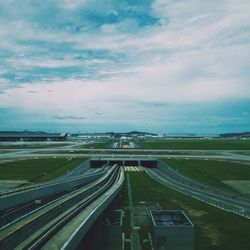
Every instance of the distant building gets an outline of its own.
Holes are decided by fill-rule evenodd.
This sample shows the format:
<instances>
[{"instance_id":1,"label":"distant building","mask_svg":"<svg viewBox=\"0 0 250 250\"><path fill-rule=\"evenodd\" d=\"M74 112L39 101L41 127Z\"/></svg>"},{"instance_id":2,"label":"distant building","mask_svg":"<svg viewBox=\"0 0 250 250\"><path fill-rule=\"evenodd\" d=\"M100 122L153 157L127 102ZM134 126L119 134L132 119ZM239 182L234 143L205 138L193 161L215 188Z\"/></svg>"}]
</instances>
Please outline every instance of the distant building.
<instances>
[{"instance_id":1,"label":"distant building","mask_svg":"<svg viewBox=\"0 0 250 250\"><path fill-rule=\"evenodd\" d=\"M119 133L115 133L115 137L118 138L135 139L140 139L151 138L158 137L158 134L150 133L146 132L132 131L131 132Z\"/></svg>"},{"instance_id":2,"label":"distant building","mask_svg":"<svg viewBox=\"0 0 250 250\"><path fill-rule=\"evenodd\" d=\"M81 141L89 140L102 139L104 140L114 138L113 134L111 133L80 133L76 134L70 134L68 138L68 139L72 140Z\"/></svg>"},{"instance_id":3,"label":"distant building","mask_svg":"<svg viewBox=\"0 0 250 250\"><path fill-rule=\"evenodd\" d=\"M242 133L230 133L220 134L220 137L223 138L227 138L231 139L229 138L240 139L250 139L250 132L244 132Z\"/></svg>"},{"instance_id":4,"label":"distant building","mask_svg":"<svg viewBox=\"0 0 250 250\"><path fill-rule=\"evenodd\" d=\"M3 142L9 142L28 141L64 141L66 140L67 134L63 133L54 133L38 132L22 131L24 132L8 131L0 131L0 141Z\"/></svg>"}]
</instances>

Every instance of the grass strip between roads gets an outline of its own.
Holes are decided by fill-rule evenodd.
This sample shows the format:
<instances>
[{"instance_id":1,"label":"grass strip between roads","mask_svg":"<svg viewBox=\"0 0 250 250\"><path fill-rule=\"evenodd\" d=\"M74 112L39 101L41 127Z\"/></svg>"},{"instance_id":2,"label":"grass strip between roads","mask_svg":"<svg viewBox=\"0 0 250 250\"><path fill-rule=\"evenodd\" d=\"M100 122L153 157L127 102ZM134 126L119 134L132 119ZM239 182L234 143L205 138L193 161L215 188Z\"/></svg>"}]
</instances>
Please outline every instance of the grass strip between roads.
<instances>
[{"instance_id":1,"label":"grass strip between roads","mask_svg":"<svg viewBox=\"0 0 250 250\"><path fill-rule=\"evenodd\" d=\"M74 147L77 149L86 149L84 148L89 149L107 149L110 143L92 143L88 144L85 144Z\"/></svg>"},{"instance_id":2,"label":"grass strip between roads","mask_svg":"<svg viewBox=\"0 0 250 250\"><path fill-rule=\"evenodd\" d=\"M222 189L226 191L232 191L237 192L236 190L227 185L223 183L223 181L230 180L250 180L250 165L232 162L226 161L204 160L168 159L161 159L168 164L168 166L174 169L183 175L184 175L207 185Z\"/></svg>"},{"instance_id":3,"label":"grass strip between roads","mask_svg":"<svg viewBox=\"0 0 250 250\"><path fill-rule=\"evenodd\" d=\"M180 150L250 150L250 140L243 140L221 139L214 139L210 140L206 139L199 140L201 139L188 139L184 140L174 139L159 139L155 140L140 142L136 142L138 145L144 149L159 149Z\"/></svg>"},{"instance_id":4,"label":"grass strip between roads","mask_svg":"<svg viewBox=\"0 0 250 250\"><path fill-rule=\"evenodd\" d=\"M20 160L11 162L0 163L0 180L28 180L34 183L46 181L55 178L64 174L78 166L86 160L86 158L43 158L39 159Z\"/></svg>"},{"instance_id":5,"label":"grass strip between roads","mask_svg":"<svg viewBox=\"0 0 250 250\"><path fill-rule=\"evenodd\" d=\"M2 144L0 145L0 149L32 149L55 148L63 147L71 145L72 144L66 143L27 143L29 142L22 144L15 143L7 144Z\"/></svg>"}]
</instances>

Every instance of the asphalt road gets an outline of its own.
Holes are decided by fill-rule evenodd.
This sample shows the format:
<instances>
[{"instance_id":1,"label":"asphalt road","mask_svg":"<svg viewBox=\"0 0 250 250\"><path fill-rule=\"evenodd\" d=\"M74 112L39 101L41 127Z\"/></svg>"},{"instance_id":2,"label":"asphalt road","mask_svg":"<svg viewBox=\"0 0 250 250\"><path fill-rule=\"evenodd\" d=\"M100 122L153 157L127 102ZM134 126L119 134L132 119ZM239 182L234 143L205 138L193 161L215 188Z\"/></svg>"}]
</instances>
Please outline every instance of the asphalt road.
<instances>
[{"instance_id":1,"label":"asphalt road","mask_svg":"<svg viewBox=\"0 0 250 250\"><path fill-rule=\"evenodd\" d=\"M125 149L126 150L118 149L83 149L61 148L53 148L49 149L7 149L3 151L0 155L0 160L6 159L21 158L48 157L108 157L126 157L131 158L135 157L158 158L190 159L219 160L239 161L250 162L250 150L239 150L241 151L233 150L169 150L141 150L135 149L131 150Z\"/></svg>"}]
</instances>

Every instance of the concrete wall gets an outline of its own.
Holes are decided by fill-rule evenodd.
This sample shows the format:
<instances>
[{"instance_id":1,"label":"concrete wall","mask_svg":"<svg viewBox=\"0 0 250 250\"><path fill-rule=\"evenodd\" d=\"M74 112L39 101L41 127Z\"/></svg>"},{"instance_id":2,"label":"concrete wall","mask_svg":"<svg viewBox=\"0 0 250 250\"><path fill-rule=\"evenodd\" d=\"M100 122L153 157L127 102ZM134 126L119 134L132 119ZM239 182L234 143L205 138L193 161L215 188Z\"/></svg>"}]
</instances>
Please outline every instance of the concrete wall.
<instances>
[{"instance_id":1,"label":"concrete wall","mask_svg":"<svg viewBox=\"0 0 250 250\"><path fill-rule=\"evenodd\" d=\"M90 160L90 163L91 167L96 168L102 167L104 165L108 163L108 161L106 160Z\"/></svg>"},{"instance_id":2,"label":"concrete wall","mask_svg":"<svg viewBox=\"0 0 250 250\"><path fill-rule=\"evenodd\" d=\"M55 181L64 180L70 177L78 176L85 173L87 170L91 168L90 160L88 159L78 166L70 171L70 172L65 174L65 175L57 177L59 178L54 179Z\"/></svg>"},{"instance_id":3,"label":"concrete wall","mask_svg":"<svg viewBox=\"0 0 250 250\"><path fill-rule=\"evenodd\" d=\"M171 210L152 210L148 213L150 213L150 217L153 229L153 239L154 245L156 250L194 250L194 226L192 223L183 211Z\"/></svg>"},{"instance_id":4,"label":"concrete wall","mask_svg":"<svg viewBox=\"0 0 250 250\"><path fill-rule=\"evenodd\" d=\"M178 177L179 177L179 173L177 172L166 164L166 163L161 160L157 160L157 168L163 172L167 173L169 176Z\"/></svg>"},{"instance_id":5,"label":"concrete wall","mask_svg":"<svg viewBox=\"0 0 250 250\"><path fill-rule=\"evenodd\" d=\"M117 164L121 166L125 165L124 164L124 161L120 160L109 160L108 163L108 165L112 165Z\"/></svg>"},{"instance_id":6,"label":"concrete wall","mask_svg":"<svg viewBox=\"0 0 250 250\"><path fill-rule=\"evenodd\" d=\"M104 225L101 229L102 231L100 235L102 238L102 240L97 248L94 249L98 250L114 250L121 249L122 247L122 226L120 225Z\"/></svg>"},{"instance_id":7,"label":"concrete wall","mask_svg":"<svg viewBox=\"0 0 250 250\"><path fill-rule=\"evenodd\" d=\"M91 242L87 242L92 244L90 249L95 250L115 250L122 249L122 211L119 211L119 215L120 217L119 219L121 223L115 223L114 225L110 219L108 224L106 220L104 219L108 219L110 218L108 217L103 217L99 220L98 220L96 225L93 226L88 234L91 238ZM115 213L115 211L112 212Z\"/></svg>"},{"instance_id":8,"label":"concrete wall","mask_svg":"<svg viewBox=\"0 0 250 250\"><path fill-rule=\"evenodd\" d=\"M124 162L124 166L139 166L139 161L133 160L125 160Z\"/></svg>"},{"instance_id":9,"label":"concrete wall","mask_svg":"<svg viewBox=\"0 0 250 250\"><path fill-rule=\"evenodd\" d=\"M155 160L141 160L140 162L141 166L149 168L156 168L157 166L157 161Z\"/></svg>"},{"instance_id":10,"label":"concrete wall","mask_svg":"<svg viewBox=\"0 0 250 250\"><path fill-rule=\"evenodd\" d=\"M38 199L41 197L58 192L64 191L71 188L75 187L79 185L83 185L88 183L96 179L101 177L103 174L101 171L100 173L92 174L94 175L78 178L76 178L72 180L66 180L52 183L49 185L37 187L33 189L25 191L21 193L15 193L15 194L0 198L0 210L2 210L7 209L11 207L20 205L27 202Z\"/></svg>"},{"instance_id":11,"label":"concrete wall","mask_svg":"<svg viewBox=\"0 0 250 250\"><path fill-rule=\"evenodd\" d=\"M178 227L174 226L168 227L160 226L156 226L154 229L154 237L155 249L158 250L164 249L171 250L194 250L194 228L192 227L186 227L180 226Z\"/></svg>"},{"instance_id":12,"label":"concrete wall","mask_svg":"<svg viewBox=\"0 0 250 250\"><path fill-rule=\"evenodd\" d=\"M104 197L102 202L97 206L95 208L92 212L88 217L88 220L82 223L79 228L75 231L71 238L67 241L61 249L64 250L71 250L76 248L83 238L89 229L97 219L104 211L113 200L119 193L122 187L122 186L124 179L124 174L122 171L122 174L118 183L114 186L113 186L111 191L109 191L109 194L105 193L102 197Z\"/></svg>"}]
</instances>

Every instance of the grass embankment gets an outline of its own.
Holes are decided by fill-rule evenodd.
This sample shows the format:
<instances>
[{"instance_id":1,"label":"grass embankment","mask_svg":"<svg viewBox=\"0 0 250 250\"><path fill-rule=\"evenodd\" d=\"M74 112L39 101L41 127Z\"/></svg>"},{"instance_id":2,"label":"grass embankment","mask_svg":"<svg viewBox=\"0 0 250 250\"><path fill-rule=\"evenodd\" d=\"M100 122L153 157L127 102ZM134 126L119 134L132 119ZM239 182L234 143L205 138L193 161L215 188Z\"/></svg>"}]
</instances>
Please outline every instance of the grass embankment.
<instances>
[{"instance_id":1,"label":"grass embankment","mask_svg":"<svg viewBox=\"0 0 250 250\"><path fill-rule=\"evenodd\" d=\"M69 171L78 166L87 159L85 158L48 158L44 159L38 159L20 160L12 162L0 163L0 180L28 180L35 183L37 182L41 182L49 180L65 174Z\"/></svg>"},{"instance_id":2,"label":"grass embankment","mask_svg":"<svg viewBox=\"0 0 250 250\"><path fill-rule=\"evenodd\" d=\"M227 191L232 191L237 192L236 190L227 185L223 183L223 181L230 180L250 180L250 165L247 165L233 162L225 161L203 160L191 160L163 159L169 166L176 170L180 173L186 176L196 180L207 185L212 186L223 189Z\"/></svg>"},{"instance_id":3,"label":"grass embankment","mask_svg":"<svg viewBox=\"0 0 250 250\"><path fill-rule=\"evenodd\" d=\"M169 140L163 139L161 140L156 140L140 142L137 143L139 146L145 149L158 149L179 150L250 150L250 140L239 140L219 139L215 139L209 140L205 139L199 140L201 139L184 139L186 140L173 139Z\"/></svg>"},{"instance_id":4,"label":"grass embankment","mask_svg":"<svg viewBox=\"0 0 250 250\"><path fill-rule=\"evenodd\" d=\"M88 144L80 145L74 148L81 149L85 149L83 148L90 149L107 149L109 145L109 143L90 143L92 144Z\"/></svg>"},{"instance_id":5,"label":"grass embankment","mask_svg":"<svg viewBox=\"0 0 250 250\"><path fill-rule=\"evenodd\" d=\"M197 250L248 250L250 245L249 230L250 232L250 220L248 220L239 216L225 212L221 210L179 193L162 185L152 179L144 173L140 172L130 172L133 200L135 204L141 201L159 202L163 209L168 209L172 210L179 209L184 211L195 225L195 245Z\"/></svg>"}]
</instances>

